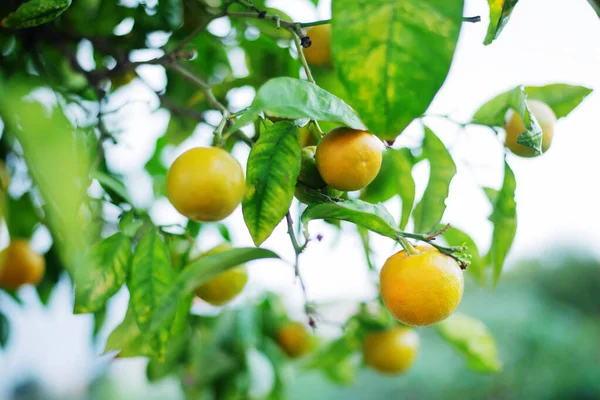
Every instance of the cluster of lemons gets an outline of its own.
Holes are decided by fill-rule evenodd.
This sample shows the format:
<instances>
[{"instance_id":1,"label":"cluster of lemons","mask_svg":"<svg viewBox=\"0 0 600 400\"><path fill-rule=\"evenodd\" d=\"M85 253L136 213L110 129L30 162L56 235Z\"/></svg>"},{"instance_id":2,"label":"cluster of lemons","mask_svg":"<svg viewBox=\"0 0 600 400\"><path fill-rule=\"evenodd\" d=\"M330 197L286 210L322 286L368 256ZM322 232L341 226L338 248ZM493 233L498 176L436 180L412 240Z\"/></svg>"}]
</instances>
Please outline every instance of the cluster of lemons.
<instances>
[{"instance_id":1,"label":"cluster of lemons","mask_svg":"<svg viewBox=\"0 0 600 400\"><path fill-rule=\"evenodd\" d=\"M387 309L402 325L383 331L370 332L364 339L363 350L366 363L383 373L402 373L412 364L419 347L418 334L408 326L428 326L443 320L453 313L462 298L464 284L462 270L455 260L430 246L418 246L412 255L402 250L388 258L380 272L380 295ZM379 139L369 132L342 127L331 130L316 144L309 128L301 128L302 163L295 194L299 201L309 204L315 201L315 192L334 198L340 197L344 192L360 190L373 181L381 167L383 146ZM176 159L167 174L167 192L169 200L180 213L191 219L199 221L218 221L230 215L243 199L246 187L242 168L237 160L224 150L213 148L193 148ZM223 273L204 284L195 292L199 297L214 305L222 305L234 298L242 291L247 280L246 268L241 266ZM302 324L294 322L282 327L276 338L289 357L299 357L310 349L308 332ZM308 32L314 44L304 51L309 64L331 67L330 27L326 25L312 28ZM516 138L526 129L518 113L508 112L506 126L506 147L516 154L525 157L535 156L535 151L517 143ZM528 105L542 127L544 152L550 146L556 116L546 104L533 100Z\"/></svg>"}]
</instances>

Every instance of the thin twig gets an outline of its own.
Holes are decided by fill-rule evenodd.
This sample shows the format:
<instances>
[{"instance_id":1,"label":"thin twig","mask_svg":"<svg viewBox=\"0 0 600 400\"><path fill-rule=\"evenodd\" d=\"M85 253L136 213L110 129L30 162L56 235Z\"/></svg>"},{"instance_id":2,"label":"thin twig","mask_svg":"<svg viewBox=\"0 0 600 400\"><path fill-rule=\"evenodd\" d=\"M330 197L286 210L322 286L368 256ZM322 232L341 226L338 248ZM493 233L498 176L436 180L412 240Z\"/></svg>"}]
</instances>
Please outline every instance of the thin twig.
<instances>
[{"instance_id":1,"label":"thin twig","mask_svg":"<svg viewBox=\"0 0 600 400\"><path fill-rule=\"evenodd\" d=\"M295 260L294 265L295 275L298 279L300 283L303 294L305 305L305 312L306 310L308 315L309 313L306 305L308 301L306 287L299 270L299 256L307 245L300 245L295 235L293 227L293 221L289 210L286 215L287 229L295 254Z\"/></svg>"}]
</instances>

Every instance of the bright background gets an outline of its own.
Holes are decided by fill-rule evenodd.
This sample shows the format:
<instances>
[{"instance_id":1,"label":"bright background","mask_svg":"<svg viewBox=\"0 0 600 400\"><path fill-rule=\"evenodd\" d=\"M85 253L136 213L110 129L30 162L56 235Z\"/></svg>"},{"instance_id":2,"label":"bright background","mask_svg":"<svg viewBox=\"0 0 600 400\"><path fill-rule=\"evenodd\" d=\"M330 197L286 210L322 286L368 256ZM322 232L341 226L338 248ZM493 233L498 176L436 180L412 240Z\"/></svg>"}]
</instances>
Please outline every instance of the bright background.
<instances>
[{"instance_id":1,"label":"bright background","mask_svg":"<svg viewBox=\"0 0 600 400\"><path fill-rule=\"evenodd\" d=\"M511 20L498 40L488 47L482 45L488 22L486 0L468 0L465 16L482 15L482 23L465 23L451 73L427 114L450 114L455 120L466 121L479 106L492 97L519 84L538 85L560 82L600 89L600 53L597 43L600 36L600 21L585 0L530 0L519 2ZM508 160L516 175L519 226L514 246L508 261L507 270L519 259L542 256L556 249L575 248L600 258L600 232L596 227L600 222L600 187L596 172L600 170L598 119L600 93L594 92L567 118L558 121L553 146L547 154L537 159L522 159L509 155ZM108 365L110 358L97 356L102 351L103 339L95 349L90 344L92 321L89 316L72 316L72 290L64 281L45 310L39 303L30 287L20 291L28 307L19 308L6 296L0 294L0 304L12 321L10 348L0 352L0 399L6 397L12 385L27 377L38 379L49 392L61 396L74 396L85 390L86 383ZM488 128L470 127L461 132L456 125L439 118L425 120L443 140L457 159L459 173L453 181L444 219L469 232L483 252L489 247L492 228L487 218L492 208L478 185L500 187L503 149ZM323 233L325 240L312 242L301 258L301 268L311 300L327 301L371 298L375 294L374 277L369 276L358 236L348 229L342 237L324 223L312 222L311 234ZM151 181L142 168L152 153L155 139L163 132L168 120L167 112L155 112L157 100L143 84L135 82L112 99L112 106L128 103L116 118L122 131L118 145L109 147L107 156L112 169L127 175L130 192L140 205L147 204L151 191ZM237 303L255 297L265 288L284 294L288 305L301 318L301 294L289 264L273 261L252 262L250 284ZM139 393L146 386L143 359L116 361L110 365L109 374L123 384L124 390ZM287 1L271 1L299 22L331 17L329 1L322 1L317 11L308 0ZM109 316L100 338L104 338L124 317L128 294L122 291L112 302ZM226 221L236 245L253 245L238 208ZM265 245L290 261L293 253L283 226L279 226ZM153 206L152 214L157 223L166 224L184 221L164 199ZM169 162L188 148L209 143L210 129L199 128L183 145L169 152ZM393 252L393 242L373 235L377 265ZM137 70L144 79L159 87L165 78L159 67L145 66ZM416 125L411 127L396 144L413 146L419 142L421 133ZM427 181L428 166L423 163L414 170L419 197ZM231 101L241 109L252 101L253 91L239 90ZM158 398L172 389L173 382L167 381L152 388L152 394ZM210 24L211 31L227 33L228 21L219 20ZM204 236L199 246L205 250L218 242L216 233L211 237ZM240 144L233 153L244 166L248 148ZM44 250L48 239L41 231L33 245ZM385 205L397 218L400 202L392 201ZM492 302L494 293L489 289L481 300ZM198 312L215 310L198 305ZM344 310L335 313L341 320ZM141 58L154 56L140 53Z\"/></svg>"}]
</instances>

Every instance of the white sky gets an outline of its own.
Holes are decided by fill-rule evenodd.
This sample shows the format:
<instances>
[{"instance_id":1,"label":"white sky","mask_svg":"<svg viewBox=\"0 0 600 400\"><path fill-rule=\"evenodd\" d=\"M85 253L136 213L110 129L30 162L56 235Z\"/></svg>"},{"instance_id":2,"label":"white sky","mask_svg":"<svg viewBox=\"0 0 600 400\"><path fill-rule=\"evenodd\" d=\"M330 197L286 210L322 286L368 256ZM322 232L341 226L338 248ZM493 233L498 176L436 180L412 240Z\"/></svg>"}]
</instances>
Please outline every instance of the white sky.
<instances>
[{"instance_id":1,"label":"white sky","mask_svg":"<svg viewBox=\"0 0 600 400\"><path fill-rule=\"evenodd\" d=\"M478 24L464 24L461 39L450 76L429 110L433 114L450 114L457 119L465 120L484 102L496 95L519 84L538 85L559 82L600 88L600 51L596 43L600 34L600 22L585 0L531 0L519 2L511 20L499 39L488 48L482 45L487 25L487 2L483 0L468 0L465 16L482 15L483 21ZM600 109L600 93L593 93L575 112L558 123L552 148L543 157L532 159L508 158L518 181L517 193L519 228L509 262L525 257L541 255L556 248L577 247L599 255L600 231L593 226L600 223L599 185L596 173L600 171L598 113ZM14 319L12 347L0 355L0 399L4 395L8 384L27 371L48 383L53 391L71 392L80 388L97 364L86 343L90 330L90 320L85 316L70 316L69 289L65 287L48 313L36 307L23 311L8 307ZM451 149L458 161L459 173L452 184L445 220L469 232L483 251L488 249L492 226L487 220L490 210L487 200L474 183L498 188L502 178L502 149L488 129L468 128L466 133L456 132L456 127L445 122L432 120L430 125ZM324 233L324 241L311 243L301 258L302 269L311 299L329 300L371 297L374 293L373 276L368 275L359 239L348 230L345 236L337 238L334 231L323 223L312 222L311 233ZM154 140L163 130L167 120L165 112L150 113L146 104L142 102L126 107L119 124L125 130L118 146L110 150L111 166L130 175L129 184L141 205L149 193L149 180L140 169L153 151ZM253 297L264 287L286 293L289 302L297 313L300 294L290 266L277 260L251 263L251 280L244 296ZM329 17L327 4L322 4L318 14L299 1L290 2L272 1L300 21ZM239 207L225 222L231 228L236 246L252 246ZM280 225L265 245L290 261L292 252L284 226ZM154 207L153 214L158 223L181 222L181 218L165 199ZM135 374L141 373L140 364L120 361L113 365L113 374L124 379L136 379ZM169 162L187 148L207 144L210 130L199 129L192 138L169 155ZM392 253L393 242L373 235L379 266ZM114 313L107 326L110 330L124 315L126 297L124 293L113 304ZM419 193L423 192L428 170L424 163L415 170ZM164 79L155 67L145 67L141 72L150 79ZM140 85L135 85L134 98L147 102L148 92ZM234 153L244 165L249 150L240 144ZM410 130L398 143L416 143L418 132ZM202 249L211 247L218 239L214 234L200 243ZM252 99L242 92L235 101L240 108ZM398 217L399 201L387 204L391 212Z\"/></svg>"}]
</instances>

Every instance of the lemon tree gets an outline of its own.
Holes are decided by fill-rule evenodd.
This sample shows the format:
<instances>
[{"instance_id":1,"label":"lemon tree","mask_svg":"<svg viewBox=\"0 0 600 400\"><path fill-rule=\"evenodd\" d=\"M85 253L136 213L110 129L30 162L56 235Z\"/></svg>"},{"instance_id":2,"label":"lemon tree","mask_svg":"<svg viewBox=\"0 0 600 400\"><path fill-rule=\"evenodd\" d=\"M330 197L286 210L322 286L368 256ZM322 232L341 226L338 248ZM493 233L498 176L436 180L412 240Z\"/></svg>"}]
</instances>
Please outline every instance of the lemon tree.
<instances>
[{"instance_id":1,"label":"lemon tree","mask_svg":"<svg viewBox=\"0 0 600 400\"><path fill-rule=\"evenodd\" d=\"M331 19L299 22L262 0L162 0L151 2L40 0L11 0L0 3L0 214L9 235L7 248L0 253L0 289L20 303L20 288L31 285L45 304L62 277L74 286L74 314L93 314L96 334L103 325L108 301L125 286L130 295L126 316L109 336L104 352L121 357L147 357L149 381L176 376L188 398L285 398L290 366L319 371L336 384L351 384L364 367L388 374L404 373L427 344L411 326L435 325L436 332L478 372L498 372L502 365L492 332L475 318L456 313L465 285L497 285L517 230L516 178L510 165L515 156L544 156L554 137L562 135L556 121L567 117L592 92L589 88L561 83L535 87L521 81L479 107L468 120L454 121L459 128L483 126L506 147L489 156L504 160L500 185L480 188L490 201L493 230L490 248L477 248L478 241L446 218L446 201L457 172L455 155L430 122L429 106L443 85L456 58L465 56L455 52L464 24L481 23L481 16L465 15L465 0L332 0ZM359 238L365 251L364 268L381 272L364 284L377 286L379 295L358 304L336 337L320 337L319 304L309 300L300 257L308 246L323 246L313 220L324 220L339 232L340 241ZM165 122L146 135L149 153L134 174L124 173L116 146L136 146L123 131L142 120L120 100L141 89L153 97L147 111L159 111ZM266 258L283 266L291 263L304 299L302 318L289 314L280 296L253 287L249 297L243 291L252 281L248 273ZM488 0L490 21L484 41L488 46L510 27L509 17L520 9L516 1ZM386 240L396 246L382 266L373 261L375 240ZM285 235L293 250L291 259L271 244L273 235ZM429 166L423 194L418 196L413 169ZM10 323L0 311L0 344L10 335ZM228 244L198 255L215 234ZM160 209L168 206L180 222L164 225ZM395 140L411 128L416 139L411 148ZM192 305L203 301L217 307L209 313L192 312ZM396 198L401 203L399 222L387 208ZM49 240L42 254L36 251L38 232ZM252 100L240 107L239 93L252 93ZM252 239L249 246L240 246L240 233ZM315 10L318 0L297 5ZM160 73L157 81L147 74L150 69ZM231 231L244 224L246 232Z\"/></svg>"}]
</instances>

